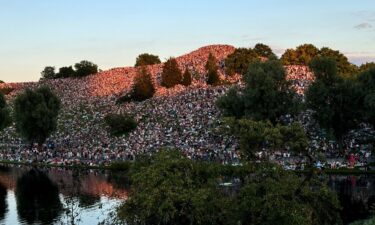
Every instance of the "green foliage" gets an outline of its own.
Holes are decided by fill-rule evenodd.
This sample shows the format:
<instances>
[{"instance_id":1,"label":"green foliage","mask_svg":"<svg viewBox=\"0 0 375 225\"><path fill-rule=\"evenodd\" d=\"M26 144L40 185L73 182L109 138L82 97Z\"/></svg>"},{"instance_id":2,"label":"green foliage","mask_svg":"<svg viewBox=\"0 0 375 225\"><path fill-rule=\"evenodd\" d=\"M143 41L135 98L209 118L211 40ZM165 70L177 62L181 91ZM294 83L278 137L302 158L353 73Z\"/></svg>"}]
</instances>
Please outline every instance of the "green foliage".
<instances>
[{"instance_id":1,"label":"green foliage","mask_svg":"<svg viewBox=\"0 0 375 225\"><path fill-rule=\"evenodd\" d=\"M162 63L157 55L147 54L149 53L143 53L138 56L136 60L135 67L142 66L152 65Z\"/></svg>"},{"instance_id":2,"label":"green foliage","mask_svg":"<svg viewBox=\"0 0 375 225\"><path fill-rule=\"evenodd\" d=\"M254 47L254 49L253 49L258 56L260 57L264 57L268 59L271 58L275 58L276 56L273 52L271 48L270 47L266 45L261 43L257 43Z\"/></svg>"},{"instance_id":3,"label":"green foliage","mask_svg":"<svg viewBox=\"0 0 375 225\"><path fill-rule=\"evenodd\" d=\"M87 76L92 74L96 74L98 71L98 66L95 64L91 62L84 60L80 62L75 64L74 66L75 70L75 76L78 77L82 77Z\"/></svg>"},{"instance_id":4,"label":"green foliage","mask_svg":"<svg viewBox=\"0 0 375 225\"><path fill-rule=\"evenodd\" d=\"M367 122L368 122L374 126L375 124L375 67L371 67L363 72L358 76L359 87L358 87L362 92L363 103L362 106L362 118ZM359 110L359 108L356 109Z\"/></svg>"},{"instance_id":5,"label":"green foliage","mask_svg":"<svg viewBox=\"0 0 375 225\"><path fill-rule=\"evenodd\" d=\"M75 76L75 72L73 68L71 67L73 66L68 66L70 67L63 67L59 68L59 72L55 75L55 78L64 78L73 77Z\"/></svg>"},{"instance_id":6,"label":"green foliage","mask_svg":"<svg viewBox=\"0 0 375 225\"><path fill-rule=\"evenodd\" d=\"M0 83L6 83L4 81L0 80Z\"/></svg>"},{"instance_id":7,"label":"green foliage","mask_svg":"<svg viewBox=\"0 0 375 225\"><path fill-rule=\"evenodd\" d=\"M347 57L340 52L336 50L333 50L327 47L324 47L320 49L319 56L331 58L336 61L337 67L337 71L339 75L344 77L349 78L353 76L356 72L357 69L356 66L349 62Z\"/></svg>"},{"instance_id":8,"label":"green foliage","mask_svg":"<svg viewBox=\"0 0 375 225\"><path fill-rule=\"evenodd\" d=\"M293 123L290 125L279 125L281 124L274 125L268 121L255 121L247 119L243 119L237 120L233 118L226 118L223 123L230 128L230 133L235 135L239 138L240 150L244 159L251 160L257 158L256 153L262 152L267 155L271 154L276 150L289 150L298 153L307 154L308 141L303 129L299 123Z\"/></svg>"},{"instance_id":9,"label":"green foliage","mask_svg":"<svg viewBox=\"0 0 375 225\"><path fill-rule=\"evenodd\" d=\"M351 225L375 225L375 219L374 217L366 220L357 221L350 224Z\"/></svg>"},{"instance_id":10,"label":"green foliage","mask_svg":"<svg viewBox=\"0 0 375 225\"><path fill-rule=\"evenodd\" d=\"M225 59L226 73L230 75L234 75L236 73L240 74L244 74L248 71L249 65L255 61L259 60L257 54L253 49L249 48L250 49L242 48L237 48L236 50Z\"/></svg>"},{"instance_id":11,"label":"green foliage","mask_svg":"<svg viewBox=\"0 0 375 225\"><path fill-rule=\"evenodd\" d=\"M161 86L168 88L174 87L176 85L181 83L182 79L182 75L181 71L178 66L178 64L175 58L169 58L164 64L162 73L161 78Z\"/></svg>"},{"instance_id":12,"label":"green foliage","mask_svg":"<svg viewBox=\"0 0 375 225\"><path fill-rule=\"evenodd\" d=\"M6 100L3 94L1 92L0 95L0 131L11 124L11 120L10 111L7 105Z\"/></svg>"},{"instance_id":13,"label":"green foliage","mask_svg":"<svg viewBox=\"0 0 375 225\"><path fill-rule=\"evenodd\" d=\"M215 164L200 163L195 161L189 160L176 150L162 150L155 155L132 165L130 169L132 184L128 199L118 209L118 215L120 219L130 225L165 224L203 224L244 225L279 224L283 225L296 224L312 225L329 224L341 224L338 212L340 208L336 195L320 182L314 180L313 188L303 185L302 179L290 172L285 171L278 166L270 163L245 164L239 167ZM235 174L242 174L243 183L236 192L227 195L218 184L219 178L225 176L231 176Z\"/></svg>"},{"instance_id":14,"label":"green foliage","mask_svg":"<svg viewBox=\"0 0 375 225\"><path fill-rule=\"evenodd\" d=\"M155 88L152 80L151 75L147 70L146 67L142 67L138 72L137 76L135 78L134 83L132 89L131 98L136 101L143 101L150 98L154 95L155 91Z\"/></svg>"},{"instance_id":15,"label":"green foliage","mask_svg":"<svg viewBox=\"0 0 375 225\"><path fill-rule=\"evenodd\" d=\"M207 71L207 84L212 85L219 85L220 83L220 78L218 72L217 59L210 53L208 57L208 59L206 63L205 68Z\"/></svg>"},{"instance_id":16,"label":"green foliage","mask_svg":"<svg viewBox=\"0 0 375 225\"><path fill-rule=\"evenodd\" d=\"M313 45L311 44L304 44L299 46L295 49L287 49L285 53L282 55L281 60L282 61L284 65L309 65L309 64L314 57L318 56L320 50Z\"/></svg>"},{"instance_id":17,"label":"green foliage","mask_svg":"<svg viewBox=\"0 0 375 225\"><path fill-rule=\"evenodd\" d=\"M375 68L375 62L367 62L369 63L365 63L361 65L358 69L358 72L361 73L362 73L372 68Z\"/></svg>"},{"instance_id":18,"label":"green foliage","mask_svg":"<svg viewBox=\"0 0 375 225\"><path fill-rule=\"evenodd\" d=\"M358 119L360 119L361 99L362 92L357 83L350 80L343 79L337 75L336 63L333 59L322 57L320 57L313 60L311 64L311 68L314 72L316 76L316 80L309 88L306 92L306 104L308 108L314 110L314 118L318 121L319 125L333 135L340 144L342 144L343 135L345 135L349 130L358 126Z\"/></svg>"},{"instance_id":19,"label":"green foliage","mask_svg":"<svg viewBox=\"0 0 375 225\"><path fill-rule=\"evenodd\" d=\"M119 136L130 133L132 131L136 129L137 125L137 123L133 117L129 115L119 114L109 114L105 116L104 120L107 125L109 128L110 133L115 136Z\"/></svg>"},{"instance_id":20,"label":"green foliage","mask_svg":"<svg viewBox=\"0 0 375 225\"><path fill-rule=\"evenodd\" d=\"M24 138L31 143L38 143L40 146L45 140L52 132L56 130L57 124L57 119L61 104L59 98L47 87L41 87L35 90L27 89L22 93L16 97L14 105L14 119L16 124L16 128L20 135Z\"/></svg>"},{"instance_id":21,"label":"green foliage","mask_svg":"<svg viewBox=\"0 0 375 225\"><path fill-rule=\"evenodd\" d=\"M226 95L219 99L217 104L224 112L226 116L234 116L238 118L242 116L248 117L254 120L270 120L274 125L278 122L282 116L287 114L294 115L299 111L299 103L295 91L290 88L290 82L286 80L285 70L278 60L270 60L263 63L257 62L251 64L248 73L244 76L245 85L246 85L243 91L237 90L232 90Z\"/></svg>"},{"instance_id":22,"label":"green foliage","mask_svg":"<svg viewBox=\"0 0 375 225\"><path fill-rule=\"evenodd\" d=\"M183 78L181 84L185 86L187 86L191 85L192 81L192 76L188 69L185 69L185 71L183 75Z\"/></svg>"},{"instance_id":23,"label":"green foliage","mask_svg":"<svg viewBox=\"0 0 375 225\"><path fill-rule=\"evenodd\" d=\"M125 220L127 224L131 225L146 224L159 224L163 225L176 224L184 225L193 224L224 224L226 220L223 214L225 214L223 207L226 203L224 199L220 198L220 194L212 184L208 183L197 174L197 170L194 162L189 160L183 156L177 151L171 150L161 150L152 160L150 165L142 167L132 175L132 187L128 199L119 209L118 213L121 219Z\"/></svg>"},{"instance_id":24,"label":"green foliage","mask_svg":"<svg viewBox=\"0 0 375 225\"><path fill-rule=\"evenodd\" d=\"M52 79L56 78L55 67L50 66L46 66L42 72L41 73L42 78L40 79Z\"/></svg>"}]
</instances>

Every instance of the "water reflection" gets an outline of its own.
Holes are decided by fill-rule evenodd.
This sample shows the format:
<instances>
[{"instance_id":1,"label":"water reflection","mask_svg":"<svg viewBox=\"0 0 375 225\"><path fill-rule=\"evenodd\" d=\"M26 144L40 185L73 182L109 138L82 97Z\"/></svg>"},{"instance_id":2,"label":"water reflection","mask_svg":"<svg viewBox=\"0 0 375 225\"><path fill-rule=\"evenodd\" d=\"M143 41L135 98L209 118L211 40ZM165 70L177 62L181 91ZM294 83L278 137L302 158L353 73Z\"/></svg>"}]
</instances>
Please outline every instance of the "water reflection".
<instances>
[{"instance_id":1,"label":"water reflection","mask_svg":"<svg viewBox=\"0 0 375 225\"><path fill-rule=\"evenodd\" d=\"M17 211L20 218L30 224L38 222L42 224L52 224L62 211L62 205L59 196L59 191L57 185L53 183L45 173L36 169L32 169L18 178L16 184L16 189L15 193L17 205Z\"/></svg>"},{"instance_id":2,"label":"water reflection","mask_svg":"<svg viewBox=\"0 0 375 225\"><path fill-rule=\"evenodd\" d=\"M365 219L370 217L373 215L375 203L375 176L341 176L335 175L337 176L330 176L329 182L329 186L338 193L339 200L343 208L341 215L345 225L356 220Z\"/></svg>"},{"instance_id":3,"label":"water reflection","mask_svg":"<svg viewBox=\"0 0 375 225\"><path fill-rule=\"evenodd\" d=\"M7 194L7 190L5 186L0 183L0 222L3 221L7 210L7 204L6 200Z\"/></svg>"},{"instance_id":4,"label":"water reflection","mask_svg":"<svg viewBox=\"0 0 375 225\"><path fill-rule=\"evenodd\" d=\"M0 167L0 224L20 224L24 225L29 224L67 224L73 222L76 224L98 224L98 222L105 220L109 213L127 197L127 188L122 188L117 184L124 183L124 176L116 175L118 179L114 180L109 178L113 174L105 171L89 170L85 171L56 169L39 169L23 167Z\"/></svg>"}]
</instances>

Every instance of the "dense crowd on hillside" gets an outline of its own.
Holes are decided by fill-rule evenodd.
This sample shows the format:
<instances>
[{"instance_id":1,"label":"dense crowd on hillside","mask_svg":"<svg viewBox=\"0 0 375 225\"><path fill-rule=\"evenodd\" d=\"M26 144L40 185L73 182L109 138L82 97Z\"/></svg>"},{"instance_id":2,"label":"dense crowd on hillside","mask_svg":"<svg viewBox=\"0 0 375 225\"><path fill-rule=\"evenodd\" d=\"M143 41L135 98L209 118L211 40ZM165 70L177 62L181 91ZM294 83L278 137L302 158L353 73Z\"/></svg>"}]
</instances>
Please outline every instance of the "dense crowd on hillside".
<instances>
[{"instance_id":1,"label":"dense crowd on hillside","mask_svg":"<svg viewBox=\"0 0 375 225\"><path fill-rule=\"evenodd\" d=\"M234 137L220 134L216 131L219 123L220 113L215 104L216 99L228 90L228 85L216 87L207 86L205 80L205 63L210 52L217 58L219 65L219 73L222 77L235 83L239 80L237 75L233 77L226 76L224 68L224 58L234 51L234 46L216 45L202 48L189 54L176 58L181 70L189 69L193 75L193 86L187 87L178 85L172 89L160 88L160 78L163 64L147 66L157 88L156 94L154 98L138 103L131 102L123 105L115 105L118 97L130 91L137 68L132 67L116 68L93 75L81 78L73 78L46 80L36 83L27 83L13 84L1 83L0 88L11 87L16 90L6 97L11 100L20 91L27 87L33 88L39 85L47 85L53 89L61 99L63 107L59 117L58 130L46 142L42 150L38 150L37 146L28 146L17 136L14 127L7 128L0 136L0 158L4 160L29 161L34 160L53 163L64 163L105 164L115 160L134 159L138 154L154 152L164 146L176 147L185 153L189 158L220 162L224 163L237 162L239 157L236 151L238 144ZM138 123L136 130L127 136L117 137L109 136L102 118L109 113L129 113L135 116ZM287 77L292 83L298 93L302 95L314 78L312 72L305 66L285 66ZM311 147L325 149L328 156L335 160L343 156L337 154L336 147L322 138L320 134L314 132L309 135L312 139ZM276 159L281 159L281 164L291 161L295 164L299 159L290 157L288 153L282 151ZM355 138L349 138L348 149L356 146ZM305 130L314 130L309 127L309 123L304 121ZM359 158L368 154L365 151ZM307 120L302 117L301 121Z\"/></svg>"}]
</instances>

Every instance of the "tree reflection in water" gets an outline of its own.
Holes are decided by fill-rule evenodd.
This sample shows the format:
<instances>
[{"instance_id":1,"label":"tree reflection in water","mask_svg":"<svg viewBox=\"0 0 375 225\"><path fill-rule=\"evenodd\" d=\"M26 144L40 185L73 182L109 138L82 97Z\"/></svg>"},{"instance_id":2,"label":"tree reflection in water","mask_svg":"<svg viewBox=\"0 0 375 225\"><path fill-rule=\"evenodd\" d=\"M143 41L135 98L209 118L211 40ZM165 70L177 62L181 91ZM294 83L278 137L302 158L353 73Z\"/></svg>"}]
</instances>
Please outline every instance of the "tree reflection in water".
<instances>
[{"instance_id":1,"label":"tree reflection in water","mask_svg":"<svg viewBox=\"0 0 375 225\"><path fill-rule=\"evenodd\" d=\"M6 202L7 191L6 187L0 183L0 223L4 220L6 212L7 212L7 200Z\"/></svg>"},{"instance_id":2,"label":"tree reflection in water","mask_svg":"<svg viewBox=\"0 0 375 225\"><path fill-rule=\"evenodd\" d=\"M51 224L59 216L62 211L62 205L60 201L58 188L48 177L45 173L36 169L31 169L30 171L24 174L19 178L17 179L15 195L16 197L18 214L20 218L30 224L37 222L44 224Z\"/></svg>"}]
</instances>

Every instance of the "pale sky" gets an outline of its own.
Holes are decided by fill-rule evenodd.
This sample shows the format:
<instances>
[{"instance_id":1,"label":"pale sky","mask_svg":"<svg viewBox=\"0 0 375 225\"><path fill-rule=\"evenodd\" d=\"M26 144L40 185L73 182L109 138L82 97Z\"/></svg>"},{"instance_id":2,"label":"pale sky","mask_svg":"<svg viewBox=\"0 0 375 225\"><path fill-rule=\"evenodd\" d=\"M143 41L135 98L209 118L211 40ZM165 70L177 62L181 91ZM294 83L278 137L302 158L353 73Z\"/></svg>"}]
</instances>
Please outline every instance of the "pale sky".
<instances>
[{"instance_id":1,"label":"pale sky","mask_svg":"<svg viewBox=\"0 0 375 225\"><path fill-rule=\"evenodd\" d=\"M159 55L162 60L171 56L178 56L209 44L229 44L238 47L252 47L259 42L269 45L279 55L287 48L292 48L304 43L312 43L318 47L327 46L341 51L347 55L351 61L358 64L367 61L375 61L375 0L316 0L312 1L290 0L191 0L187 1L177 0L139 0L135 1L117 0L0 0L0 79L7 82L34 81L39 79L40 73L45 66L53 66L57 68L71 65L84 59L98 64L101 69L134 65L136 56L145 52Z\"/></svg>"}]
</instances>

